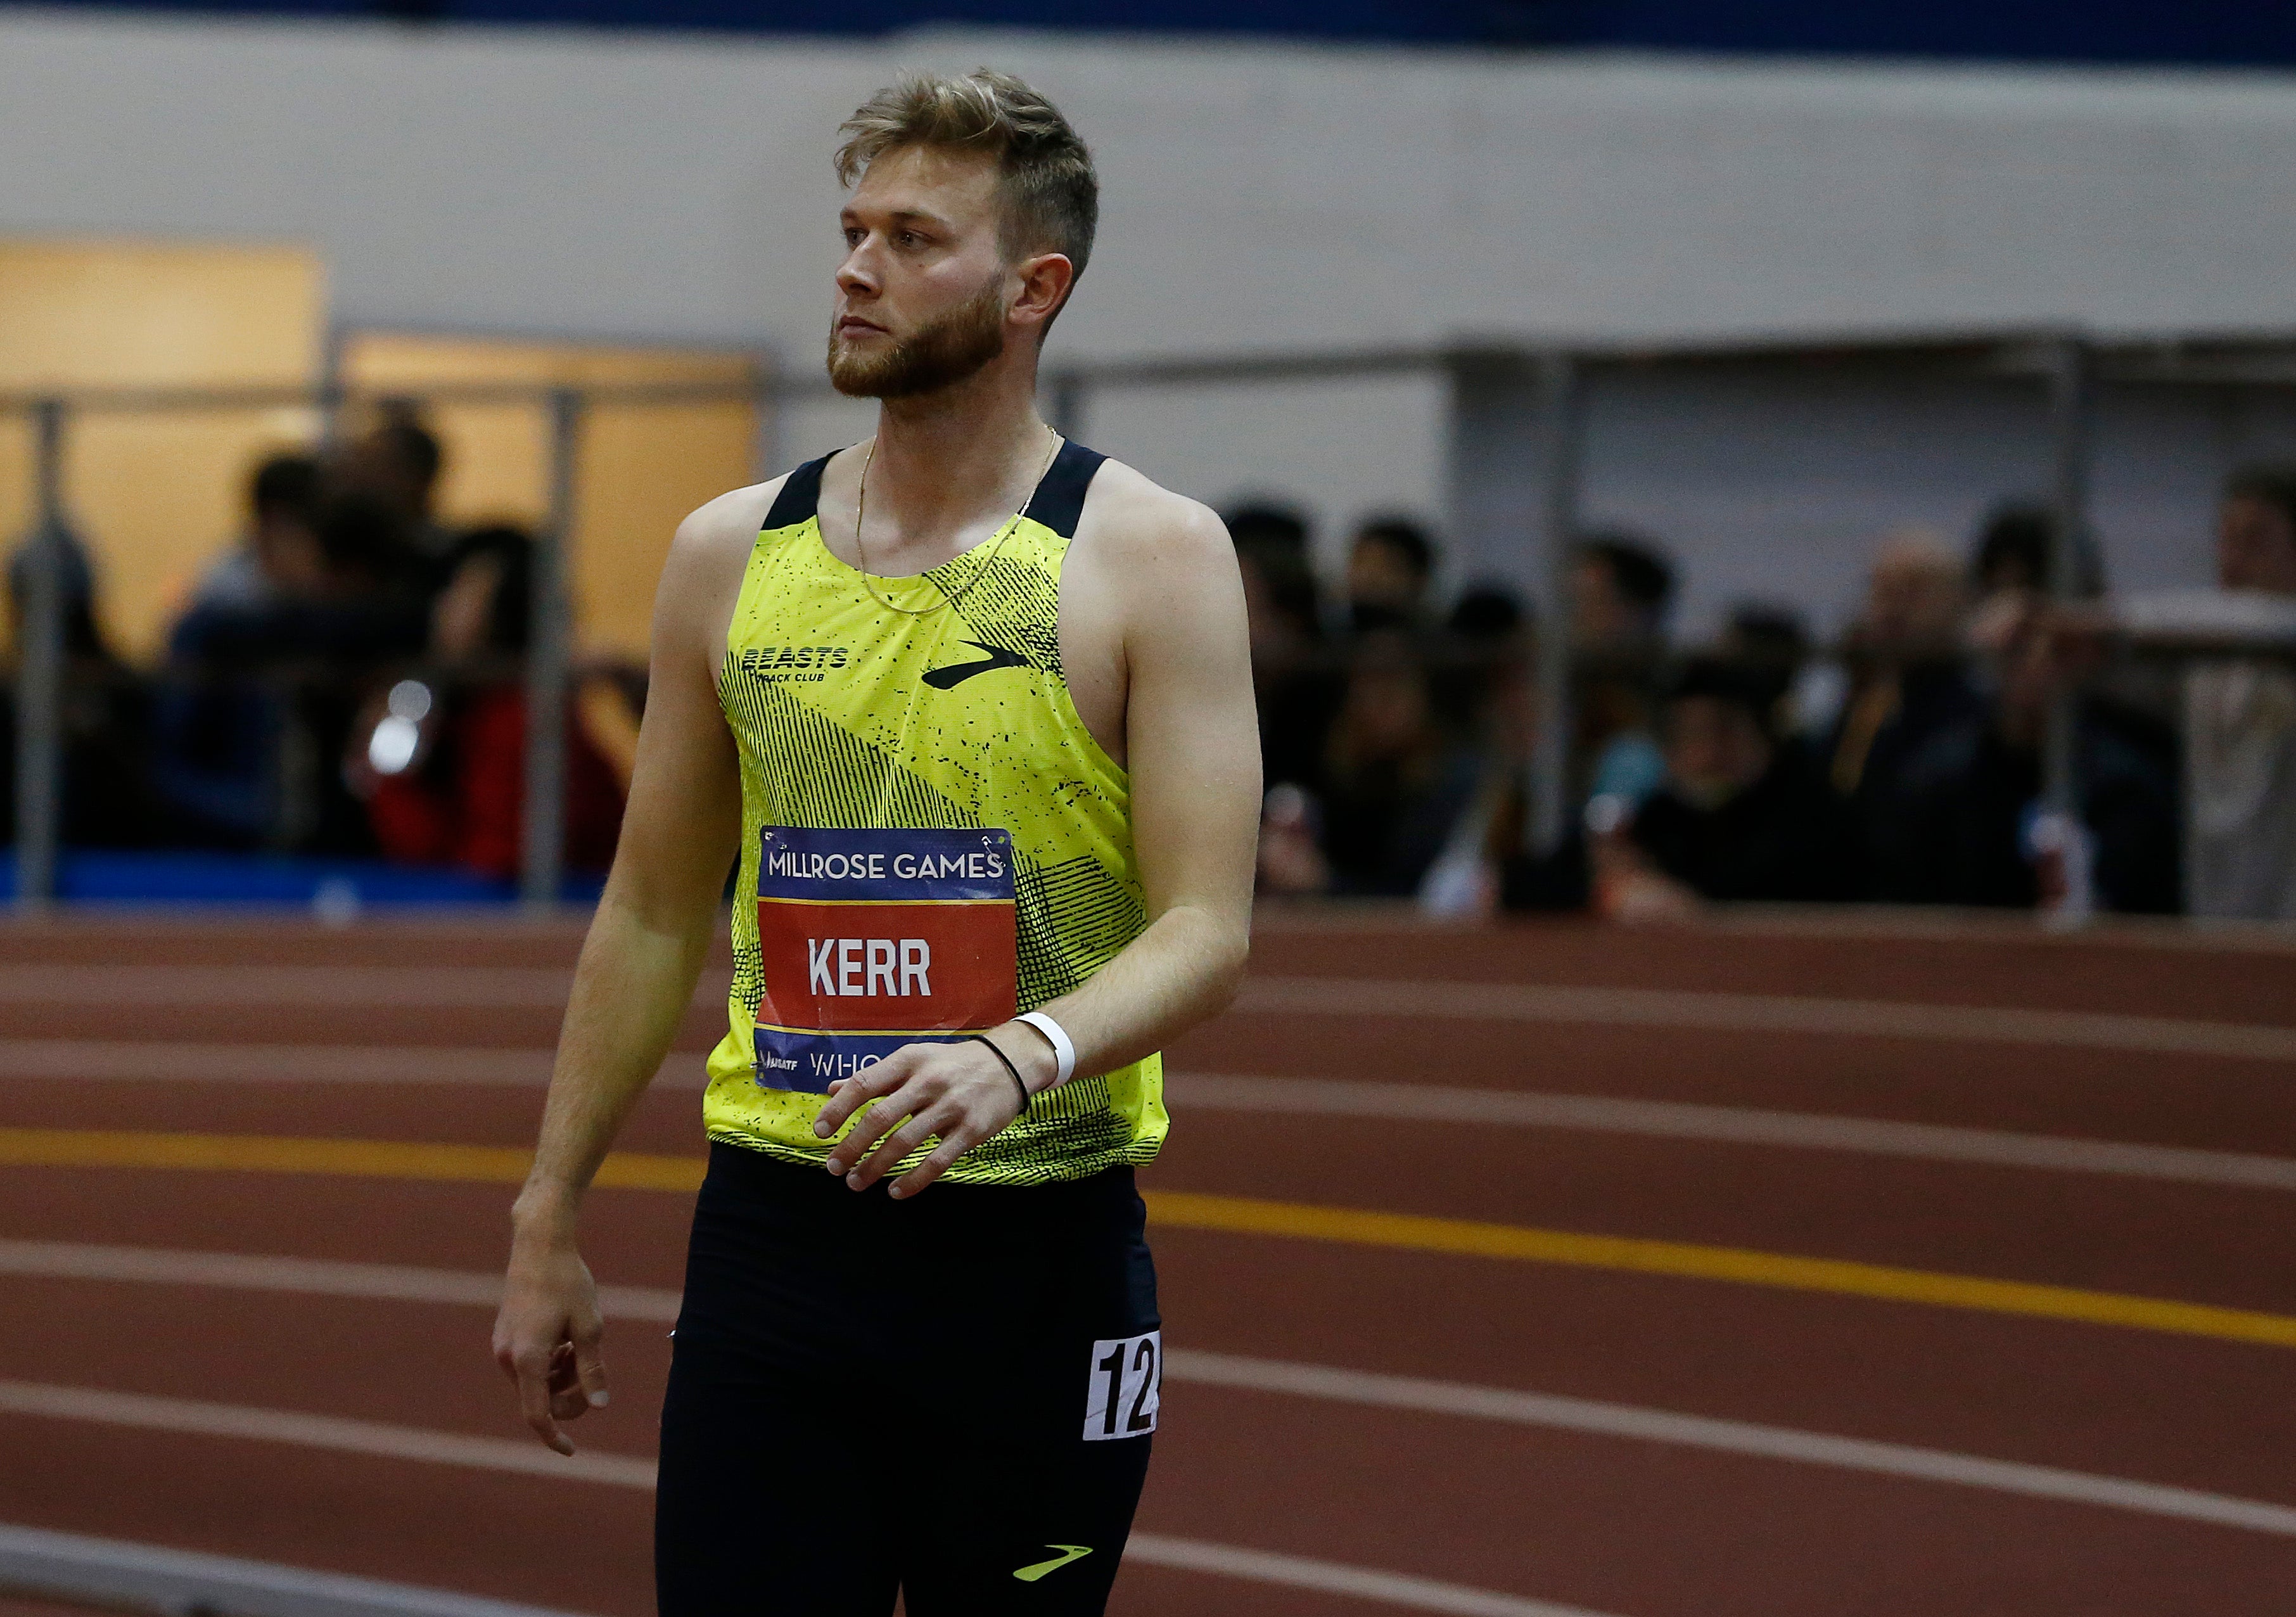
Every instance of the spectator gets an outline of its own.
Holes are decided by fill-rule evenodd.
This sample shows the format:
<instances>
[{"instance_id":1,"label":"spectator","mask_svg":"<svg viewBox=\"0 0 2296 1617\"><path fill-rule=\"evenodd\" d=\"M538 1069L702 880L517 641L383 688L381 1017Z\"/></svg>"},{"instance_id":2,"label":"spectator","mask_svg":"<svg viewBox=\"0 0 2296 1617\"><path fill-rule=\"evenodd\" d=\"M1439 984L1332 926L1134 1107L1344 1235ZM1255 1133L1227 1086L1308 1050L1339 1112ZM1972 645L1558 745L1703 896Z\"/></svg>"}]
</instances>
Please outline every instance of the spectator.
<instances>
[{"instance_id":1,"label":"spectator","mask_svg":"<svg viewBox=\"0 0 2296 1617\"><path fill-rule=\"evenodd\" d=\"M1251 650L1256 663L1287 664L1308 656L1322 639L1322 626L1306 520L1288 507L1257 504L1236 508L1225 518L1244 579Z\"/></svg>"},{"instance_id":2,"label":"spectator","mask_svg":"<svg viewBox=\"0 0 2296 1617\"><path fill-rule=\"evenodd\" d=\"M2188 776L2188 906L2193 914L2215 917L2296 920L2296 675L2286 661L2248 657L2196 661L2188 671L2185 693L2185 756ZM2242 467L2227 482L2218 519L2217 579L2220 589L2239 599L2226 604L2260 621L2296 614L2296 464Z\"/></svg>"},{"instance_id":3,"label":"spectator","mask_svg":"<svg viewBox=\"0 0 2296 1617\"><path fill-rule=\"evenodd\" d=\"M1456 641L1467 647L1492 653L1508 647L1527 626L1527 616L1521 597L1505 584L1487 581L1468 587L1455 603L1445 621L1446 632Z\"/></svg>"},{"instance_id":4,"label":"spectator","mask_svg":"<svg viewBox=\"0 0 2296 1617\"><path fill-rule=\"evenodd\" d=\"M2101 668L2094 636L2068 634L2068 627L2095 619L2094 611L2051 603L2048 579L2054 516L2038 504L1997 506L1979 531L1969 575L1978 597L1966 639L1991 681L1995 709L1992 731L1976 751L1965 795L2018 822L2021 850L2031 871L2034 899L2045 907L2074 913L2094 905L2122 912L2171 913L2178 899L2176 742L2160 691L2139 669ZM2042 800L2046 735L2060 702L2071 719L2079 825L2059 820ZM2074 554L2076 595L2099 595L2104 584L2100 552L2085 541Z\"/></svg>"},{"instance_id":5,"label":"spectator","mask_svg":"<svg viewBox=\"0 0 2296 1617\"><path fill-rule=\"evenodd\" d=\"M2035 887L2020 843L2020 817L2032 792L2016 772L1985 769L1980 755L1994 737L1992 705L1964 669L1963 630L1968 603L1962 561L1940 538L1910 530L1885 538L1873 564L1865 607L1846 637L1851 686L1841 717L1823 746L1828 776L1853 813L1867 898L1887 902L2017 906L2032 902Z\"/></svg>"},{"instance_id":6,"label":"spectator","mask_svg":"<svg viewBox=\"0 0 2296 1617\"><path fill-rule=\"evenodd\" d=\"M2055 517L2046 506L2031 501L2012 501L1995 506L1980 527L1971 568L1971 581L1980 603L2005 595L2044 595L2051 594L2050 559ZM2103 569L2100 553L2092 537L2085 533L2075 541L2070 593L2078 597L2092 597L2103 592Z\"/></svg>"},{"instance_id":7,"label":"spectator","mask_svg":"<svg viewBox=\"0 0 2296 1617\"><path fill-rule=\"evenodd\" d=\"M422 644L423 615L404 529L393 508L368 495L350 491L326 497L312 514L312 546L283 535L284 566L264 576L259 589L202 597L180 619L170 634L170 660L210 669L266 669L290 663L357 672L376 657L406 653Z\"/></svg>"},{"instance_id":8,"label":"spectator","mask_svg":"<svg viewBox=\"0 0 2296 1617\"><path fill-rule=\"evenodd\" d=\"M120 848L147 845L158 833L160 820L147 763L148 694L141 680L111 652L99 627L94 572L86 547L68 534L61 539L62 683L59 711L62 763L59 840L67 846ZM14 692L0 693L0 836L13 840L16 813ZM34 556L30 543L18 549L7 567L10 642L20 653L26 642L25 613L30 596Z\"/></svg>"},{"instance_id":9,"label":"spectator","mask_svg":"<svg viewBox=\"0 0 2296 1617\"><path fill-rule=\"evenodd\" d=\"M1591 536L1580 544L1571 576L1571 628L1577 671L1574 777L1585 781L1584 799L1609 798L1631 809L1655 791L1666 775L1663 757L1651 729L1651 702L1653 682L1663 650L1675 587L1674 570L1651 542L1615 530Z\"/></svg>"},{"instance_id":10,"label":"spectator","mask_svg":"<svg viewBox=\"0 0 2296 1617\"><path fill-rule=\"evenodd\" d=\"M1423 626L1435 558L1434 546L1423 527L1405 517L1390 515L1369 520L1357 529L1349 549L1346 579L1349 628L1358 634L1382 629L1414 630Z\"/></svg>"},{"instance_id":11,"label":"spectator","mask_svg":"<svg viewBox=\"0 0 2296 1617\"><path fill-rule=\"evenodd\" d=\"M362 715L344 773L365 799L375 841L387 857L411 863L452 863L497 878L511 879L520 869L524 792L526 708L521 664L529 639L532 542L517 529L496 527L472 533L460 545L432 609L428 680L401 679ZM601 871L611 861L627 782L592 735L585 692L579 692L568 720L565 815L566 863L572 871Z\"/></svg>"},{"instance_id":12,"label":"spectator","mask_svg":"<svg viewBox=\"0 0 2296 1617\"><path fill-rule=\"evenodd\" d=\"M1536 732L1535 694L1527 612L1518 595L1501 583L1472 586L1456 601L1446 620L1445 656L1434 690L1439 712L1468 715L1480 758L1479 784L1467 807L1457 818L1442 851L1419 885L1421 907L1438 915L1488 914L1503 895L1505 862L1522 843L1522 784Z\"/></svg>"},{"instance_id":13,"label":"spectator","mask_svg":"<svg viewBox=\"0 0 2296 1617\"><path fill-rule=\"evenodd\" d=\"M1409 640L1392 630L1364 636L1350 655L1344 699L1328 740L1319 792L1272 793L1262 851L1262 882L1269 891L1403 897L1416 892L1476 791L1480 770L1473 751L1444 732L1432 709L1427 666Z\"/></svg>"},{"instance_id":14,"label":"spectator","mask_svg":"<svg viewBox=\"0 0 2296 1617\"><path fill-rule=\"evenodd\" d=\"M1650 541L1623 531L1612 530L1590 535L1580 543L1571 577L1574 635L1583 651L1611 653L1644 652L1665 642L1675 588L1675 573L1671 565Z\"/></svg>"},{"instance_id":15,"label":"spectator","mask_svg":"<svg viewBox=\"0 0 2296 1617\"><path fill-rule=\"evenodd\" d=\"M1238 509L1226 518L1236 550L1244 588L1265 779L1269 786L1313 783L1320 772L1324 738L1338 704L1341 683L1326 657L1307 523L1290 508L1255 504Z\"/></svg>"},{"instance_id":16,"label":"spectator","mask_svg":"<svg viewBox=\"0 0 2296 1617\"><path fill-rule=\"evenodd\" d=\"M1812 640L1801 616L1792 607L1760 603L1740 603L1728 612L1718 649L1721 655L1765 681L1772 689L1767 723L1772 734L1783 741L1799 735L1808 720L1802 697L1802 677L1811 662Z\"/></svg>"},{"instance_id":17,"label":"spectator","mask_svg":"<svg viewBox=\"0 0 2296 1617\"><path fill-rule=\"evenodd\" d=\"M1629 920L1686 914L1708 900L1825 901L1852 897L1855 872L1846 811L1801 753L1784 744L1775 726L1782 684L1775 668L1716 655L1688 661L1670 683L1665 704L1666 782L1626 824L1595 839L1599 907Z\"/></svg>"},{"instance_id":18,"label":"spectator","mask_svg":"<svg viewBox=\"0 0 2296 1617\"><path fill-rule=\"evenodd\" d=\"M376 425L348 447L337 469L343 487L377 500L394 515L409 551L430 574L433 584L442 578L455 546L455 536L438 521L435 510L436 491L445 462L439 440L422 423L417 407L408 400L391 400L381 406Z\"/></svg>"},{"instance_id":19,"label":"spectator","mask_svg":"<svg viewBox=\"0 0 2296 1617\"><path fill-rule=\"evenodd\" d=\"M316 530L321 490L319 463L306 454L285 454L270 456L257 468L249 486L249 526L242 543L217 560L201 580L192 604L239 609L262 607L282 597L315 593L322 580L325 565Z\"/></svg>"},{"instance_id":20,"label":"spectator","mask_svg":"<svg viewBox=\"0 0 2296 1617\"><path fill-rule=\"evenodd\" d=\"M156 708L154 750L160 789L171 806L179 839L197 844L355 854L372 851L365 815L346 793L337 771L316 763L340 754L357 705L357 689L377 665L412 654L422 645L426 614L408 575L407 553L395 511L370 497L350 492L324 497L312 517L317 567L282 570L252 599L202 598L178 620L169 634L168 673Z\"/></svg>"}]
</instances>

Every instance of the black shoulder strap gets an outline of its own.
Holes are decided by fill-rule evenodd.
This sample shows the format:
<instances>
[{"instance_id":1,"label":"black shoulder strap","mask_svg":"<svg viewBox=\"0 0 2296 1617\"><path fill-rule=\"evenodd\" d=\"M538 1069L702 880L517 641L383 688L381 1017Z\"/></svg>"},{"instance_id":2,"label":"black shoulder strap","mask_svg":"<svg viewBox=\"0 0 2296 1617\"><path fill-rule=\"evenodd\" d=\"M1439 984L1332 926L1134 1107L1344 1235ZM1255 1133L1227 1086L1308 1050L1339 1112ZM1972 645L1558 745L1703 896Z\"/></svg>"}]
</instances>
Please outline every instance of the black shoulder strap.
<instances>
[{"instance_id":1,"label":"black shoulder strap","mask_svg":"<svg viewBox=\"0 0 2296 1617\"><path fill-rule=\"evenodd\" d=\"M1107 457L1076 442L1065 440L1022 514L1065 538L1074 538L1089 486Z\"/></svg>"},{"instance_id":2,"label":"black shoulder strap","mask_svg":"<svg viewBox=\"0 0 2296 1617\"><path fill-rule=\"evenodd\" d=\"M772 531L800 524L816 514L824 470L830 456L825 456L800 465L788 475L762 526L761 531Z\"/></svg>"}]
</instances>

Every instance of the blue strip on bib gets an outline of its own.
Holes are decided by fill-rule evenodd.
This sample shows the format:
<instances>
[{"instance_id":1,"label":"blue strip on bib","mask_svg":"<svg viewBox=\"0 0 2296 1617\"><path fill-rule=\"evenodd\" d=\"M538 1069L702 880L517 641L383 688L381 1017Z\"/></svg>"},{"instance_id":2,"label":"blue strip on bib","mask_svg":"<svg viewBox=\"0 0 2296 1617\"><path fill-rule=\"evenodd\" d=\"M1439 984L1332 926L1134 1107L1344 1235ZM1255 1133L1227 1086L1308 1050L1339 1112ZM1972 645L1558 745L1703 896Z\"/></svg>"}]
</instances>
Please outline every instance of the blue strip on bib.
<instances>
[{"instance_id":1,"label":"blue strip on bib","mask_svg":"<svg viewBox=\"0 0 2296 1617\"><path fill-rule=\"evenodd\" d=\"M832 829L776 826L761 832L758 891L759 899L830 901L952 901L1013 899L1014 888L1010 833L1001 828Z\"/></svg>"}]
</instances>

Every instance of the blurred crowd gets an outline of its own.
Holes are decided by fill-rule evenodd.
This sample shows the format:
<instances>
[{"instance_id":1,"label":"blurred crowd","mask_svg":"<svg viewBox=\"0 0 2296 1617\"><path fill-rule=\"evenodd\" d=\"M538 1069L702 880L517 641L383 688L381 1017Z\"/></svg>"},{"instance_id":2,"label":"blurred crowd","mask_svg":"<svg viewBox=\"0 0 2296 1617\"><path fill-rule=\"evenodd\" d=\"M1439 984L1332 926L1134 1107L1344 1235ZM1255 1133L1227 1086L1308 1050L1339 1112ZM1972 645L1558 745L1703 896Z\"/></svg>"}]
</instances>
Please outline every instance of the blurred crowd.
<instances>
[{"instance_id":1,"label":"blurred crowd","mask_svg":"<svg viewBox=\"0 0 2296 1617\"><path fill-rule=\"evenodd\" d=\"M1660 542L1628 531L1589 531L1574 548L1562 623L1540 622L1508 587L1479 583L1440 599L1441 554L1426 524L1379 515L1352 531L1336 579L1319 574L1308 522L1280 504L1253 504L1226 513L1244 580L1267 786L1259 873L1263 894L1401 898L1441 914L1580 909L1625 920L1684 915L1715 901L1857 902L2296 918L2296 467L2257 465L2231 478L2218 508L2214 590L2172 597L2112 596L2086 535L2067 545L2071 588L2052 589L2053 521L2039 506L2005 505L1962 545L1922 530L1880 538L1852 620L1824 640L1790 607L1742 603L1703 644L1677 637L1677 565ZM384 407L367 429L321 453L277 455L250 476L243 534L186 594L155 668L132 669L105 642L95 576L77 544L64 546L63 841L70 847L198 849L376 857L508 879L520 870L533 539L512 525L456 530L437 517L441 446L409 407ZM566 853L573 871L603 870L617 834L644 694L641 671L578 665L567 718ZM1559 833L1534 833L1541 635L1566 636L1568 720ZM8 570L20 645L29 553ZM2052 749L2072 791L2052 800Z\"/></svg>"},{"instance_id":2,"label":"blurred crowd","mask_svg":"<svg viewBox=\"0 0 2296 1617\"><path fill-rule=\"evenodd\" d=\"M524 667L536 546L528 532L504 524L458 531L435 514L442 456L439 439L409 408L386 406L368 430L323 454L278 454L256 468L248 484L244 532L195 584L170 625L162 658L152 670L131 669L105 641L95 575L83 546L68 537L62 552L65 668L62 837L67 847L279 851L449 866L505 880L520 869L526 709ZM569 717L565 840L570 869L602 870L611 858L634 751L643 685L625 672L580 669ZM20 646L32 554L22 547L9 565L12 644ZM3 810L13 825L12 769ZM12 702L0 709L0 727L15 724Z\"/></svg>"},{"instance_id":3,"label":"blurred crowd","mask_svg":"<svg viewBox=\"0 0 2296 1617\"><path fill-rule=\"evenodd\" d=\"M1621 920L1682 915L1714 901L1857 902L2296 919L2296 467L2250 466L2231 478L2218 508L2215 590L2169 600L2111 598L2095 546L2075 536L2070 589L2052 590L2053 521L2041 506L2002 505L1964 546L1924 530L1890 533L1874 546L1862 603L1840 635L1822 644L1793 609L1750 602L1729 612L1710 644L1678 644L1672 631L1677 569L1661 544L1630 532L1589 532L1574 549L1564 624L1538 623L1505 588L1475 585L1436 610L1437 546L1423 525L1382 516L1352 534L1337 589L1319 589L1307 522L1279 505L1251 505L1229 514L1247 592L1267 785L1259 874L1262 892L1412 898L1431 911L1586 910ZM1569 718L1560 835L1534 839L1530 769L1539 718L1537 640L1545 632L1568 636ZM2051 800L2051 749L2070 789Z\"/></svg>"}]
</instances>

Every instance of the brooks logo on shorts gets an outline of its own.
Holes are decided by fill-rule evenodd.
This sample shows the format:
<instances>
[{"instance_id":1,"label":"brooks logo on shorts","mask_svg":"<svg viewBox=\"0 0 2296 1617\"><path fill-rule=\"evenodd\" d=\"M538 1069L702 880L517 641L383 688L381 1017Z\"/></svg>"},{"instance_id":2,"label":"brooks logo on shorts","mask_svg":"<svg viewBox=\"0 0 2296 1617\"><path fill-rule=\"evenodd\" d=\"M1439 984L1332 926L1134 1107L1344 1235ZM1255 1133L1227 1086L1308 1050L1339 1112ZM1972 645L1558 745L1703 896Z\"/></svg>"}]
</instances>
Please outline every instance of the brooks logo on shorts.
<instances>
[{"instance_id":1,"label":"brooks logo on shorts","mask_svg":"<svg viewBox=\"0 0 2296 1617\"><path fill-rule=\"evenodd\" d=\"M1050 1544L1046 1547L1064 1552L1057 1557L1016 1570L1013 1574L1016 1580L1033 1582L1091 1553L1091 1547Z\"/></svg>"}]
</instances>

